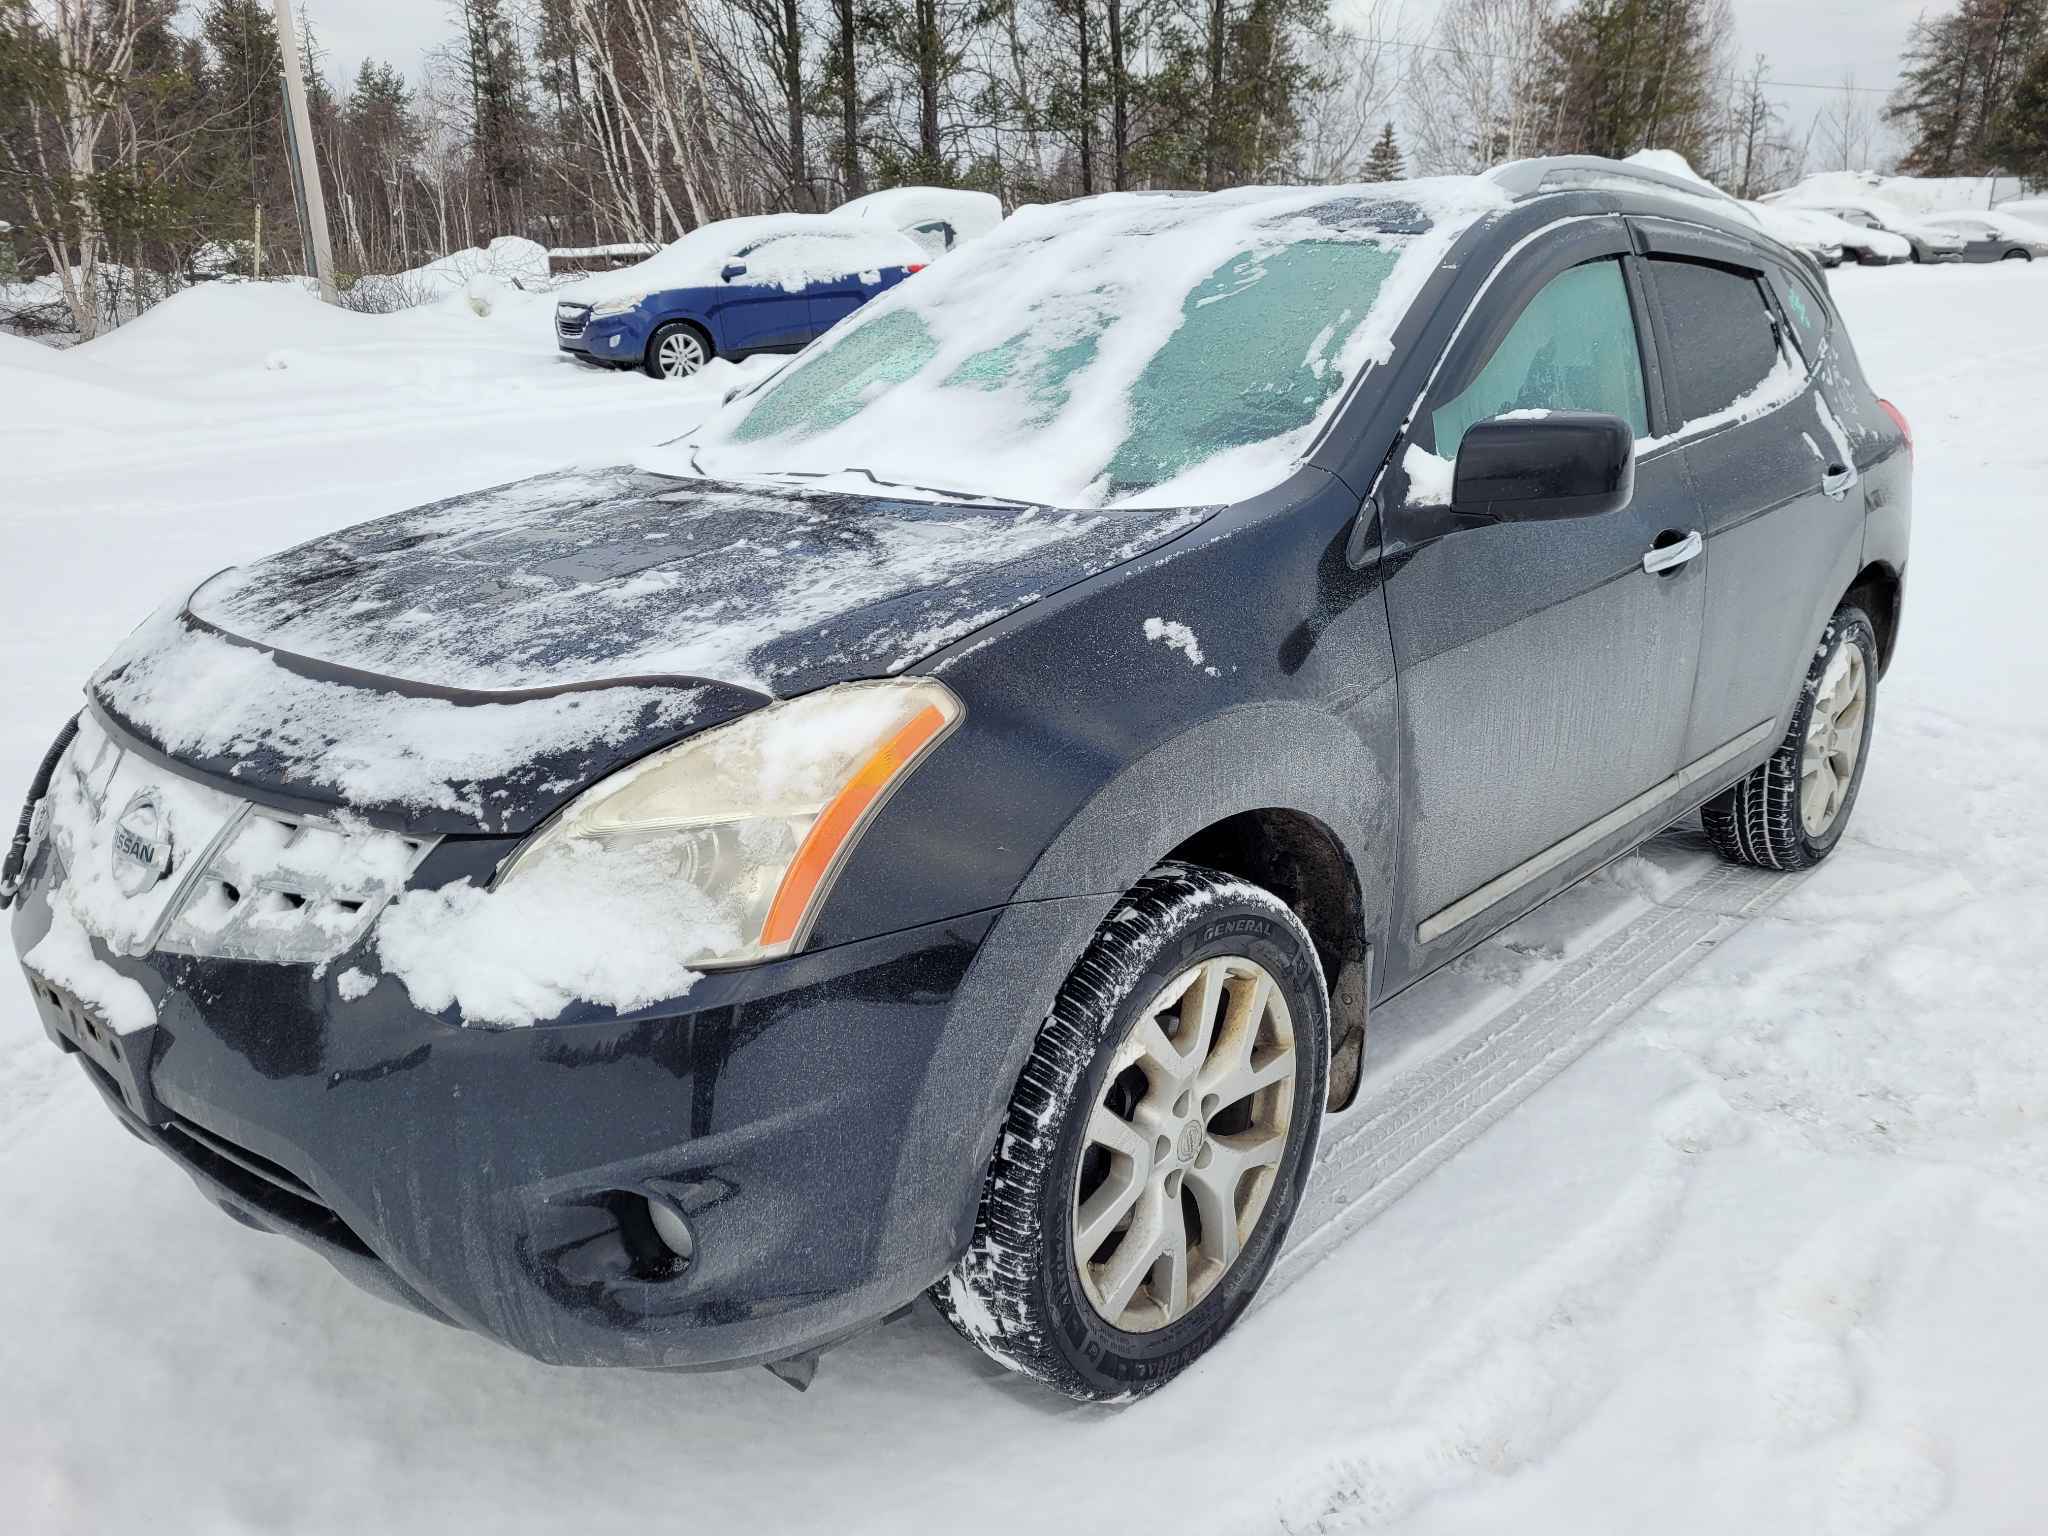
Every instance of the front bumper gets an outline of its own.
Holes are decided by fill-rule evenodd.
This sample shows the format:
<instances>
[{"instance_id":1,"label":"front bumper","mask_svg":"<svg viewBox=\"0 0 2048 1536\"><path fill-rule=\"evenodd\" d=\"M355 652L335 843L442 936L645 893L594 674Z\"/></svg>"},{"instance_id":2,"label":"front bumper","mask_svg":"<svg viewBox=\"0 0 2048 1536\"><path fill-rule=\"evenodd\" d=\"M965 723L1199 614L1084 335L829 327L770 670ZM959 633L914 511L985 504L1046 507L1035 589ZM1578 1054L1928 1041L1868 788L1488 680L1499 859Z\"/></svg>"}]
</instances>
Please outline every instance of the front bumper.
<instances>
[{"instance_id":1,"label":"front bumper","mask_svg":"<svg viewBox=\"0 0 2048 1536\"><path fill-rule=\"evenodd\" d=\"M364 1288L552 1363L697 1368L776 1360L832 1341L916 1298L964 1249L1002 1102L1043 1011L1042 977L1093 929L1104 904L1093 897L1023 904L704 978L682 1006L502 1032L463 1028L417 1009L393 977L350 1000L337 981L362 955L314 968L164 954L95 957L145 987L158 1021L120 1061L83 1038L61 995L30 981L48 1034L72 1051L127 1127L180 1163L212 1201L246 1224L300 1240ZM684 1214L696 1242L687 1265L652 1262L642 1200L651 1195ZM17 951L25 955L49 928L53 856L46 848L11 922Z\"/></svg>"},{"instance_id":2,"label":"front bumper","mask_svg":"<svg viewBox=\"0 0 2048 1536\"><path fill-rule=\"evenodd\" d=\"M644 316L637 311L600 317L586 313L572 317L566 308L557 308L555 325L559 349L589 361L620 366L638 366L644 359L650 328Z\"/></svg>"}]
</instances>

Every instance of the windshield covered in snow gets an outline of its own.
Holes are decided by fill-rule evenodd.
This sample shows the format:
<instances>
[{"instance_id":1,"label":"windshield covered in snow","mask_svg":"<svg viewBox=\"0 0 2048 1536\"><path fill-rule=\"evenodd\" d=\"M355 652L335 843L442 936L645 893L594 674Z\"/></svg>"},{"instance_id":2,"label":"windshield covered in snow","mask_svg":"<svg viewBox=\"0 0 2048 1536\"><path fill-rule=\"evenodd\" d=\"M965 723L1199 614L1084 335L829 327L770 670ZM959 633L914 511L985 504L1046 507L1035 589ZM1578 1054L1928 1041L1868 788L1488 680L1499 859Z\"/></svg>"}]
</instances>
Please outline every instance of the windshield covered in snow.
<instances>
[{"instance_id":1,"label":"windshield covered in snow","mask_svg":"<svg viewBox=\"0 0 2048 1536\"><path fill-rule=\"evenodd\" d=\"M760 389L731 403L676 448L644 461L648 468L718 477L859 475L897 485L1074 507L1211 503L1240 499L1282 480L1362 370L1391 356L1392 328L1459 231L1502 199L1485 185L1462 180L1341 189L1254 189L1199 197L1124 195L1019 211L993 234L870 304Z\"/></svg>"}]
</instances>

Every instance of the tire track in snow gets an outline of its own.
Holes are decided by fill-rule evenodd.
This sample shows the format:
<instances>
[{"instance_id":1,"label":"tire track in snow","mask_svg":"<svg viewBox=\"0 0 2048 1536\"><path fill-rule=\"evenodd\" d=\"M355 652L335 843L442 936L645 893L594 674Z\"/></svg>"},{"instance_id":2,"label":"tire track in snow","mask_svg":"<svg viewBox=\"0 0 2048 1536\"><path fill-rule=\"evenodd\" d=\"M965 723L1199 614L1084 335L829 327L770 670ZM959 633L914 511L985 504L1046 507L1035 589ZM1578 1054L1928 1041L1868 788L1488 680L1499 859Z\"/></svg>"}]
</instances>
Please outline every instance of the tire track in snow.
<instances>
[{"instance_id":1,"label":"tire track in snow","mask_svg":"<svg viewBox=\"0 0 2048 1536\"><path fill-rule=\"evenodd\" d=\"M1349 1450L1299 1468L1282 1483L1292 1489L1268 1513L1289 1536L1318 1536L1394 1523L1431 1498L1514 1472L1542 1457L1587 1417L1611 1389L1626 1365L1609 1339L1609 1326L1663 1256L1704 1151L1741 1137L1746 1125L1711 1088L1686 1089L1659 1111L1645 1164L1608 1209L1503 1290L1407 1374L1394 1396L1395 1418L1360 1435Z\"/></svg>"},{"instance_id":2,"label":"tire track in snow","mask_svg":"<svg viewBox=\"0 0 2048 1536\"><path fill-rule=\"evenodd\" d=\"M1262 1292L1259 1305L1266 1304L1417 1183L1584 1053L1738 929L1791 890L1802 877L1720 864L1654 902L1646 913L1622 926L1474 1027L1453 1046L1380 1086L1367 1082L1357 1105L1326 1127L1315 1170L1287 1248Z\"/></svg>"}]
</instances>

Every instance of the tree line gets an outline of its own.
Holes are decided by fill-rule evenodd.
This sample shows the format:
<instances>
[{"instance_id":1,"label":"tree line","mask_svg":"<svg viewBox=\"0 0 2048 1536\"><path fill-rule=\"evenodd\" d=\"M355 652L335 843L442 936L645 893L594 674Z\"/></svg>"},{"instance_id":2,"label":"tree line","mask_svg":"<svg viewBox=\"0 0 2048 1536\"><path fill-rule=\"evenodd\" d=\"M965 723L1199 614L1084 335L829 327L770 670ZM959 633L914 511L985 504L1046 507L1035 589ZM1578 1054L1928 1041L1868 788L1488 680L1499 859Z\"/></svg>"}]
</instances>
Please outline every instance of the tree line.
<instances>
[{"instance_id":1,"label":"tree line","mask_svg":"<svg viewBox=\"0 0 2048 1536\"><path fill-rule=\"evenodd\" d=\"M1343 181L1471 171L1520 155L1672 148L1726 189L1751 197L1833 163L1868 162L1876 115L1849 89L1799 142L1787 133L1764 56L1740 57L1728 0L1447 0L1425 34L1403 33L1391 0L1332 19L1326 0L442 0L446 37L410 74L373 59L347 79L330 78L319 40L319 0L301 0L301 54L341 275L396 272L506 233L558 247L661 242L710 219L781 209L823 210L882 186L927 184L981 187L1011 206L1104 191ZM0 259L61 280L64 327L88 337L121 307L105 299L108 273L127 283L132 306L198 272L302 269L271 0L0 0L0 223ZM2040 0L1959 0L1952 13L1916 24L1908 69L1888 110L1910 138L1909 167L1939 174L2038 153L2048 106Z\"/></svg>"},{"instance_id":2,"label":"tree line","mask_svg":"<svg viewBox=\"0 0 2048 1536\"><path fill-rule=\"evenodd\" d=\"M1908 173L1939 177L2008 173L2036 183L2048 182L2048 0L1961 0L1950 12L1931 16L1924 13L1912 24L1899 82L1886 107L1887 115L1907 128L1910 142L1899 164Z\"/></svg>"}]
</instances>

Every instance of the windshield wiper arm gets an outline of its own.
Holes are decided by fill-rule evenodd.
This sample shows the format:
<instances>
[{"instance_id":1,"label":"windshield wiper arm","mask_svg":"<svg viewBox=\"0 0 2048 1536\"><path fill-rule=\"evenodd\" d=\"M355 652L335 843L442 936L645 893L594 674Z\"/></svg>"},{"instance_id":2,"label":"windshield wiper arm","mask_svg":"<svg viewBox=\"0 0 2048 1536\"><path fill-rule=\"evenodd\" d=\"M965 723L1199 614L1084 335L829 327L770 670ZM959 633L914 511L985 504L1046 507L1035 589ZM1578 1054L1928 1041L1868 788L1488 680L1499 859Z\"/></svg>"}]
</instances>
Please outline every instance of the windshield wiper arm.
<instances>
[{"instance_id":1,"label":"windshield wiper arm","mask_svg":"<svg viewBox=\"0 0 2048 1536\"><path fill-rule=\"evenodd\" d=\"M931 486L910 482L900 482L883 479L864 466L845 466L833 473L860 474L877 486L919 490L931 495L955 500L980 502L1027 510L1043 510L1046 504L1025 501L986 493ZM785 472L791 475L815 478L825 478L823 472Z\"/></svg>"}]
</instances>

